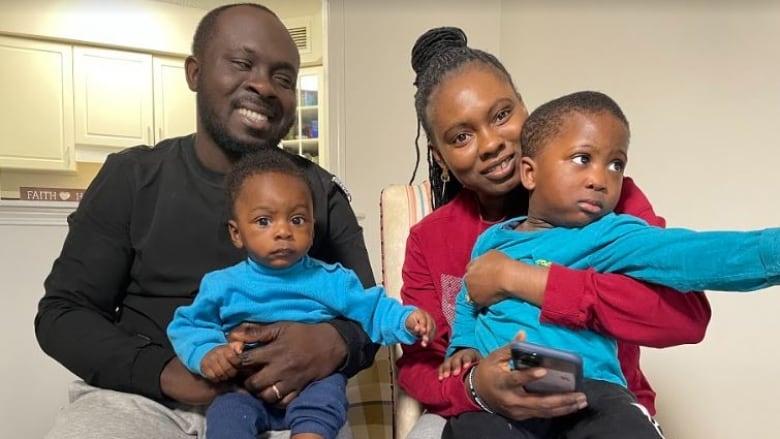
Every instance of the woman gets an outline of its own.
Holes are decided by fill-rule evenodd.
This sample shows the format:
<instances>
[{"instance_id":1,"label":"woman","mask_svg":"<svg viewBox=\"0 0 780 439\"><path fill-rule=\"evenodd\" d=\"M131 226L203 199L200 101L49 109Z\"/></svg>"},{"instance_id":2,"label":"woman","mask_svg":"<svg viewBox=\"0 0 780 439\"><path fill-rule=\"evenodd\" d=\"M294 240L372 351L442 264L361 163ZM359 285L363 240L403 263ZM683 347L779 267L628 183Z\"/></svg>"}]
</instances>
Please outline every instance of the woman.
<instances>
[{"instance_id":1,"label":"woman","mask_svg":"<svg viewBox=\"0 0 780 439\"><path fill-rule=\"evenodd\" d=\"M433 414L424 416L409 437L438 437L444 423L441 417L462 418L480 416L480 431L497 435L506 422L496 416L483 416L488 409L513 420L556 417L572 413L588 405L584 394L576 393L541 396L525 393L522 385L540 376L538 371L509 371L507 364L510 356L508 346L494 352L477 365L465 364L440 380L438 370L449 342L455 296L465 280L471 298L480 305L488 305L520 291L537 299L532 301L542 308L542 321L572 328L590 328L619 339L619 359L630 390L651 415L655 413L654 393L639 367L639 345L661 347L701 341L710 317L710 308L703 293L681 294L663 287L645 284L622 276L567 269L561 266L541 267L525 265L493 252L469 264L471 248L478 235L493 223L527 213L527 194L519 182L520 132L528 112L506 69L489 53L467 47L465 34L458 28L436 28L422 34L412 50L412 65L417 75L415 100L418 122L427 136L429 173L435 210L410 230L403 270L402 300L430 312L437 321L437 335L429 347L407 346L399 363L399 385ZM630 178L626 178L617 212L632 214L660 227L665 224Z\"/></svg>"}]
</instances>

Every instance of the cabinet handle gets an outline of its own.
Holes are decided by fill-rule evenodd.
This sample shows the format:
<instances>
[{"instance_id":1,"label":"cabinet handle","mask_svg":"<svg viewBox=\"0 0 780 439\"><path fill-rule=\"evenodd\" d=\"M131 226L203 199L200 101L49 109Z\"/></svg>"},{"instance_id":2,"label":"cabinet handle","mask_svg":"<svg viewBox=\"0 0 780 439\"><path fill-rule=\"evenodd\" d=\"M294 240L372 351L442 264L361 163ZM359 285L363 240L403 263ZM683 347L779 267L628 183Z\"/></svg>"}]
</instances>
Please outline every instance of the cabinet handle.
<instances>
[{"instance_id":1,"label":"cabinet handle","mask_svg":"<svg viewBox=\"0 0 780 439\"><path fill-rule=\"evenodd\" d=\"M151 126L148 126L147 129L147 142L151 144L152 143L153 143L152 135Z\"/></svg>"},{"instance_id":2,"label":"cabinet handle","mask_svg":"<svg viewBox=\"0 0 780 439\"><path fill-rule=\"evenodd\" d=\"M157 137L156 141L161 141L163 138L163 132L161 127L159 128L158 129L158 139Z\"/></svg>"}]
</instances>

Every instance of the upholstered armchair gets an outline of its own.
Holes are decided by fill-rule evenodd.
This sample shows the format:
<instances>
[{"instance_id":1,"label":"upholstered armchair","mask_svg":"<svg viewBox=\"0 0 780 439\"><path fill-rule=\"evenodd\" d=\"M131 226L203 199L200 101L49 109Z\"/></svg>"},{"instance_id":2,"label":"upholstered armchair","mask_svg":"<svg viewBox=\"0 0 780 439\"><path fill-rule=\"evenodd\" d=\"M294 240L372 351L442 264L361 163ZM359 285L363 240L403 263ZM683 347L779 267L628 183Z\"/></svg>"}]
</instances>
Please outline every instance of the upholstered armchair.
<instances>
[{"instance_id":1,"label":"upholstered armchair","mask_svg":"<svg viewBox=\"0 0 780 439\"><path fill-rule=\"evenodd\" d=\"M373 366L361 372L349 381L347 388L347 395L350 402L349 421L354 439L405 439L407 435L423 411L419 403L407 395L397 386L395 361L400 357L402 352L400 346L381 347L377 354ZM390 185L382 190L380 199L381 246L382 280L389 296L399 299L402 282L401 272L404 259L406 242L410 227L431 211L430 188L429 183L425 182L416 186Z\"/></svg>"},{"instance_id":2,"label":"upholstered armchair","mask_svg":"<svg viewBox=\"0 0 780 439\"><path fill-rule=\"evenodd\" d=\"M412 186L400 185L393 185L383 188L380 199L380 213L382 268L383 283L389 295L400 299L402 280L401 272L405 255L405 247L410 227L419 221L432 210L429 185L426 181L421 184ZM397 374L395 362L402 354L400 346L393 346L390 352L390 357L393 388L393 427L395 439L405 439L407 435L423 411L419 403L407 395L398 387L396 378Z\"/></svg>"}]
</instances>

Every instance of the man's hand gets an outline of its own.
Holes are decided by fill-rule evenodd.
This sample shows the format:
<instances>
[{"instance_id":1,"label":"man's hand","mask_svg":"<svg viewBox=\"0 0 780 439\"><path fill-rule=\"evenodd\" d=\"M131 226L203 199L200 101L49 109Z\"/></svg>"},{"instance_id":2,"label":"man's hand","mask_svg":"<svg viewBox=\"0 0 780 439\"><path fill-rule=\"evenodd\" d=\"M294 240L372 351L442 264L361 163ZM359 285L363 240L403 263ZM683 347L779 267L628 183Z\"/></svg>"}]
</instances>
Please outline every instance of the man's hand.
<instances>
[{"instance_id":1,"label":"man's hand","mask_svg":"<svg viewBox=\"0 0 780 439\"><path fill-rule=\"evenodd\" d=\"M160 377L160 383L162 391L167 397L182 403L194 405L201 405L210 403L218 394L231 390L231 386L226 383L215 384L200 376L192 373L188 370L185 367L177 357L175 357L165 365Z\"/></svg>"},{"instance_id":2,"label":"man's hand","mask_svg":"<svg viewBox=\"0 0 780 439\"><path fill-rule=\"evenodd\" d=\"M249 370L250 375L243 382L248 391L266 402L286 406L302 389L313 381L323 378L333 373L346 360L347 348L344 340L332 325L326 323L316 324L303 324L291 322L279 322L266 325L244 323L232 331L228 337L229 341L241 341L245 343L260 342L264 345L241 354L241 367Z\"/></svg>"}]
</instances>

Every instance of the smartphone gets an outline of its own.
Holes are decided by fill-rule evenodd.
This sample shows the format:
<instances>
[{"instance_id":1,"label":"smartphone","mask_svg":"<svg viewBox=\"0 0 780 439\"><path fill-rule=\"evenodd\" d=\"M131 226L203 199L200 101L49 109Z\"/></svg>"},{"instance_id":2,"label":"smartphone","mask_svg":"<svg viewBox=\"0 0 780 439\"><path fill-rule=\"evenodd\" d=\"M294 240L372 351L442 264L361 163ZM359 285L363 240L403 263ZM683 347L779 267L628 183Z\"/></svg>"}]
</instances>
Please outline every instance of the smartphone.
<instances>
[{"instance_id":1,"label":"smartphone","mask_svg":"<svg viewBox=\"0 0 780 439\"><path fill-rule=\"evenodd\" d=\"M524 342L512 342L511 347L512 357L515 369L519 369L535 367L542 367L548 370L544 377L528 383L524 386L527 391L533 393L564 393L578 391L582 391L583 374L582 369L582 360L580 356L574 353Z\"/></svg>"}]
</instances>

